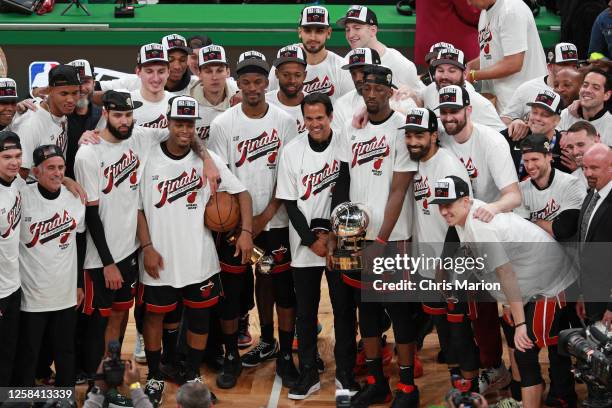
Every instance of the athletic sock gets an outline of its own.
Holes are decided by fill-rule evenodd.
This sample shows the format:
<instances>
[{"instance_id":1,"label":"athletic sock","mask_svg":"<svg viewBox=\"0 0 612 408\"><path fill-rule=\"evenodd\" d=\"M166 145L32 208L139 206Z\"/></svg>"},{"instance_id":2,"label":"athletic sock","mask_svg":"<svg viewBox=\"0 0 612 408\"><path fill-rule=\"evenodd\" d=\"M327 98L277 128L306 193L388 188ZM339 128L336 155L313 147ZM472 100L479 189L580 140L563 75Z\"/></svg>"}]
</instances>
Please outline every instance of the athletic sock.
<instances>
[{"instance_id":1,"label":"athletic sock","mask_svg":"<svg viewBox=\"0 0 612 408\"><path fill-rule=\"evenodd\" d=\"M265 324L261 326L261 340L266 343L271 344L274 342L274 328L273 324Z\"/></svg>"},{"instance_id":2,"label":"athletic sock","mask_svg":"<svg viewBox=\"0 0 612 408\"><path fill-rule=\"evenodd\" d=\"M366 359L367 366L369 375L372 375L375 379L377 383L382 383L386 382L383 371L382 362L382 358L378 358L370 359Z\"/></svg>"},{"instance_id":3,"label":"athletic sock","mask_svg":"<svg viewBox=\"0 0 612 408\"><path fill-rule=\"evenodd\" d=\"M163 351L162 360L164 364L167 364L175 362L176 352L179 330L178 328L170 329L165 329L164 327L162 334L162 341Z\"/></svg>"},{"instance_id":4,"label":"athletic sock","mask_svg":"<svg viewBox=\"0 0 612 408\"><path fill-rule=\"evenodd\" d=\"M152 351L145 348L145 352L147 361L148 369L148 378L161 379L160 374L159 368L159 364L161 359L161 350Z\"/></svg>"},{"instance_id":5,"label":"athletic sock","mask_svg":"<svg viewBox=\"0 0 612 408\"><path fill-rule=\"evenodd\" d=\"M400 365L399 368L400 369L399 374L400 381L402 384L409 385L414 385L414 370L413 366L404 366Z\"/></svg>"},{"instance_id":6,"label":"athletic sock","mask_svg":"<svg viewBox=\"0 0 612 408\"><path fill-rule=\"evenodd\" d=\"M292 346L294 335L294 331L284 331L279 329L279 342L280 350L282 354L291 354L292 350Z\"/></svg>"},{"instance_id":7,"label":"athletic sock","mask_svg":"<svg viewBox=\"0 0 612 408\"><path fill-rule=\"evenodd\" d=\"M224 343L226 351L226 356L230 355L230 354L234 356L239 356L238 347L237 340L238 342L238 334L239 333L235 332L231 334L225 334L223 335L224 339Z\"/></svg>"}]
</instances>

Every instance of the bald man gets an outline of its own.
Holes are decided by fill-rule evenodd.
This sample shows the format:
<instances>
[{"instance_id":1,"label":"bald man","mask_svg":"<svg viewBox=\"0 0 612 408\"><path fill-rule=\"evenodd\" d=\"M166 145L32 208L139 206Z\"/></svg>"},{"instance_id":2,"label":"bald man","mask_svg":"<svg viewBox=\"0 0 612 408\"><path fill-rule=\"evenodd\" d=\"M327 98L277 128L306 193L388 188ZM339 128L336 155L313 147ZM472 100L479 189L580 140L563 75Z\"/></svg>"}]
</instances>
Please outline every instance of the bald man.
<instances>
[{"instance_id":1,"label":"bald man","mask_svg":"<svg viewBox=\"0 0 612 408\"><path fill-rule=\"evenodd\" d=\"M565 68L559 71L558 71L553 81L554 91L561 96L565 106L569 106L573 102L579 98L579 91L584 77L582 73L573 68Z\"/></svg>"}]
</instances>

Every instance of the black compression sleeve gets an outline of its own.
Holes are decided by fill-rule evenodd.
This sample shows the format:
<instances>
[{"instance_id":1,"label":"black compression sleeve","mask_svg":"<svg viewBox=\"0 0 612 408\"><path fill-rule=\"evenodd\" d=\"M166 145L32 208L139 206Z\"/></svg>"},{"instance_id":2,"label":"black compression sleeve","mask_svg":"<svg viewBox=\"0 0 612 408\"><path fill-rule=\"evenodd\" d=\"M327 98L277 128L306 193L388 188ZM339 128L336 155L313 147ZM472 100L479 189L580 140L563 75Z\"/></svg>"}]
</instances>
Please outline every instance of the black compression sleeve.
<instances>
[{"instance_id":1,"label":"black compression sleeve","mask_svg":"<svg viewBox=\"0 0 612 408\"><path fill-rule=\"evenodd\" d=\"M83 269L84 261L86 250L86 233L76 233L77 257L77 288L84 288Z\"/></svg>"},{"instance_id":2,"label":"black compression sleeve","mask_svg":"<svg viewBox=\"0 0 612 408\"><path fill-rule=\"evenodd\" d=\"M332 211L340 204L345 202L350 201L350 174L348 164L347 162L341 162L339 176L335 184L333 193L332 194L332 200L331 207Z\"/></svg>"},{"instance_id":3,"label":"black compression sleeve","mask_svg":"<svg viewBox=\"0 0 612 408\"><path fill-rule=\"evenodd\" d=\"M115 263L108 247L102 222L99 216L99 206L87 206L85 216L87 227L104 267Z\"/></svg>"},{"instance_id":4,"label":"black compression sleeve","mask_svg":"<svg viewBox=\"0 0 612 408\"><path fill-rule=\"evenodd\" d=\"M580 209L567 209L569 210L562 211L556 219L552 223L552 229L554 236L557 240L565 240L570 238L576 234L578 227L578 221L580 213Z\"/></svg>"},{"instance_id":5,"label":"black compression sleeve","mask_svg":"<svg viewBox=\"0 0 612 408\"><path fill-rule=\"evenodd\" d=\"M301 211L297 206L297 201L283 200L288 214L289 219L292 225L298 233L301 239L301 245L308 247L314 243L317 239L315 235L310 229L308 222L304 215Z\"/></svg>"}]
</instances>

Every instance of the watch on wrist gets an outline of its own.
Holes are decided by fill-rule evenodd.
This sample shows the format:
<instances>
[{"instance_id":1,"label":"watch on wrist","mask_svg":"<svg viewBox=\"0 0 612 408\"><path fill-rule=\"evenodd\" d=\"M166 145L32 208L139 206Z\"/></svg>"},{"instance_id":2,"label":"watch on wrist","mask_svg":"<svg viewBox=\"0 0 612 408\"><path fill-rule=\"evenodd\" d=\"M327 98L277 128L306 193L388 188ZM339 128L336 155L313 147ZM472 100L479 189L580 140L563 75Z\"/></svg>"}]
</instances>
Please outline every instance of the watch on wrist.
<instances>
[{"instance_id":1,"label":"watch on wrist","mask_svg":"<svg viewBox=\"0 0 612 408\"><path fill-rule=\"evenodd\" d=\"M140 382L137 381L129 385L130 392L131 391L141 388L141 386Z\"/></svg>"}]
</instances>

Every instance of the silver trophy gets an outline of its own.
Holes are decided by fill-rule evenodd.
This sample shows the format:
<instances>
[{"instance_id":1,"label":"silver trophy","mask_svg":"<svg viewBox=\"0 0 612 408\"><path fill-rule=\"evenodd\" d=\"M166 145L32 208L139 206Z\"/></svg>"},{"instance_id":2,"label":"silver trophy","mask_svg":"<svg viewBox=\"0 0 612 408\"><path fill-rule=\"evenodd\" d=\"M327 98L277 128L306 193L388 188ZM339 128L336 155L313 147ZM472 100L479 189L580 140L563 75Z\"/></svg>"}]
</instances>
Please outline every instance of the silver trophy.
<instances>
[{"instance_id":1,"label":"silver trophy","mask_svg":"<svg viewBox=\"0 0 612 408\"><path fill-rule=\"evenodd\" d=\"M334 252L332 257L334 269L344 271L362 271L364 263L360 252L365 248L365 238L367 229L369 222L369 217L365 208L357 204L349 202L345 202L337 206L331 214L331 227L337 238L337 248Z\"/></svg>"}]
</instances>

